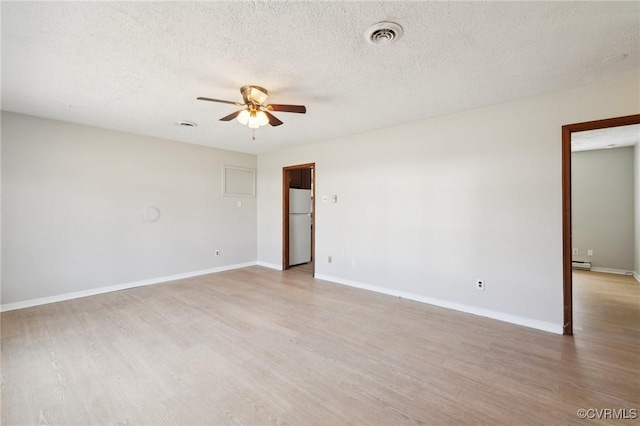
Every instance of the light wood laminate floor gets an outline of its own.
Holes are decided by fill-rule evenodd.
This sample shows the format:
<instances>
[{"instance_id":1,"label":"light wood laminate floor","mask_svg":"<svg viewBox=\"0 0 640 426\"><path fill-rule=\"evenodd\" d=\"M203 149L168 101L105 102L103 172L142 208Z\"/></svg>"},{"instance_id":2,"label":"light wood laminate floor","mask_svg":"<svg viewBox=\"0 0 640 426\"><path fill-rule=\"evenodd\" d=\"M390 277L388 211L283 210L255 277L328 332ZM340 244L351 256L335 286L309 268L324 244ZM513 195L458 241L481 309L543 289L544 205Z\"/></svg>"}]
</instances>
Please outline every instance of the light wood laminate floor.
<instances>
[{"instance_id":1,"label":"light wood laminate floor","mask_svg":"<svg viewBox=\"0 0 640 426\"><path fill-rule=\"evenodd\" d=\"M640 409L639 285L632 279L592 273L575 274L577 337L561 336L410 301L316 280L308 276L254 267L2 313L2 424L104 424L265 425L269 424L316 425L359 424L391 425L410 424L451 425L472 424L505 425L604 424L608 421L578 419L575 412L580 408Z\"/></svg>"},{"instance_id":2,"label":"light wood laminate floor","mask_svg":"<svg viewBox=\"0 0 640 426\"><path fill-rule=\"evenodd\" d=\"M287 272L294 272L308 275L312 276L313 274L313 264L312 262L308 262L306 263L290 267Z\"/></svg>"}]
</instances>

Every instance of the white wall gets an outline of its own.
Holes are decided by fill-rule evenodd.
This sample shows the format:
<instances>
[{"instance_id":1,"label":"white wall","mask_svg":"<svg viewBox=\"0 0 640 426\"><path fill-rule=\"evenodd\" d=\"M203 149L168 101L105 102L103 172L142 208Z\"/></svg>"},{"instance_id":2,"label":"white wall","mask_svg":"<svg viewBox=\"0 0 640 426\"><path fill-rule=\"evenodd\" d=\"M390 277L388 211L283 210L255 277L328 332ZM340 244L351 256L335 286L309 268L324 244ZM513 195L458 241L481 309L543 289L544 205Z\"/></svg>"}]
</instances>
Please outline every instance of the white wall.
<instances>
[{"instance_id":1,"label":"white wall","mask_svg":"<svg viewBox=\"0 0 640 426\"><path fill-rule=\"evenodd\" d=\"M573 260L592 261L592 267L599 268L613 269L626 272L634 270L634 246L635 242L634 205L634 160L633 147L576 152L572 153L572 247L578 249L578 255L572 255ZM588 250L593 250L593 255L588 257Z\"/></svg>"},{"instance_id":2,"label":"white wall","mask_svg":"<svg viewBox=\"0 0 640 426\"><path fill-rule=\"evenodd\" d=\"M561 333L562 314L561 125L639 113L638 74L630 74L609 82L404 125L258 156L258 262L281 265L281 167L315 161L317 168L317 196L337 194L338 204L317 204L316 231L316 274L346 283L371 285L393 293L402 292L446 305ZM486 279L486 292L474 289L475 278ZM351 259L357 259L357 268L351 268ZM333 264L326 263L329 255L333 256Z\"/></svg>"},{"instance_id":3,"label":"white wall","mask_svg":"<svg viewBox=\"0 0 640 426\"><path fill-rule=\"evenodd\" d=\"M10 113L2 111L2 303L5 304L157 278L256 261L256 198L243 198L243 207L237 208L237 199L222 196L222 167L226 165L256 168L256 156ZM161 210L161 219L155 223L143 222L143 211L151 205ZM221 250L221 257L213 256L216 249Z\"/></svg>"},{"instance_id":4,"label":"white wall","mask_svg":"<svg viewBox=\"0 0 640 426\"><path fill-rule=\"evenodd\" d=\"M636 144L634 147L634 194L635 216L635 243L634 270L636 279L640 282L640 144Z\"/></svg>"}]
</instances>

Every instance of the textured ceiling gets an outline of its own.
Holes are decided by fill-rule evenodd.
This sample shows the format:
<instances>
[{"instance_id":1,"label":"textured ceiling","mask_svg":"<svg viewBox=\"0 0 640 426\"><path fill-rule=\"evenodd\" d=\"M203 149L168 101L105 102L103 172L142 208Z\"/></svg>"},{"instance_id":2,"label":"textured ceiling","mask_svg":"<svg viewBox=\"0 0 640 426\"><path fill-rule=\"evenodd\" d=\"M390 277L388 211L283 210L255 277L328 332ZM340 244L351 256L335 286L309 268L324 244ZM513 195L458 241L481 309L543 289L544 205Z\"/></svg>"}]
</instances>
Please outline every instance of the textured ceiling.
<instances>
[{"instance_id":1,"label":"textured ceiling","mask_svg":"<svg viewBox=\"0 0 640 426\"><path fill-rule=\"evenodd\" d=\"M2 2L2 109L32 115L240 151L258 153L347 135L587 84L639 69L640 2L189 2ZM257 84L269 89L272 103L305 104L307 115L277 113L284 126L258 128L254 142L250 130L236 122L221 122L217 119L234 111L235 106L195 101L198 96L241 101L240 85ZM368 26L383 20L393 20L404 26L404 36L394 44L377 47L366 42L363 35ZM176 125L179 120L197 121L199 127L187 128ZM605 57L627 53L627 59L602 61Z\"/></svg>"},{"instance_id":2,"label":"textured ceiling","mask_svg":"<svg viewBox=\"0 0 640 426\"><path fill-rule=\"evenodd\" d=\"M631 125L594 130L572 133L571 146L572 152L613 148L617 148L633 146L640 142L640 125Z\"/></svg>"}]
</instances>

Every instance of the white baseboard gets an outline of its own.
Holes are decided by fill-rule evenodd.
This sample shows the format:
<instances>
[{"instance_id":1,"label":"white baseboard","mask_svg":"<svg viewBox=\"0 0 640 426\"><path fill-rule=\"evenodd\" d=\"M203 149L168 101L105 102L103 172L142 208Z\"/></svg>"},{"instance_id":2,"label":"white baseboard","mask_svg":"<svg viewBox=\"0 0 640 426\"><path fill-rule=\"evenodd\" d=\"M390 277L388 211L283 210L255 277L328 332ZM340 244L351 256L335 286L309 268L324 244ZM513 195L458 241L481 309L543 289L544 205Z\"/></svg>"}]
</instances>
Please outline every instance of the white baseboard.
<instances>
[{"instance_id":1,"label":"white baseboard","mask_svg":"<svg viewBox=\"0 0 640 426\"><path fill-rule=\"evenodd\" d=\"M173 275L114 285L46 297L5 304L0 305L0 312L4 312L19 309L58 302L68 300L128 289L143 286L158 284L171 281L209 274L256 265L256 262L245 262L247 263L236 264Z\"/></svg>"},{"instance_id":2,"label":"white baseboard","mask_svg":"<svg viewBox=\"0 0 640 426\"><path fill-rule=\"evenodd\" d=\"M563 329L562 324L556 324L527 318L486 309L432 298L412 293L371 285L336 277L320 274L316 274L315 278L340 284L403 298L420 302L441 307L485 317L532 328L557 334L563 334Z\"/></svg>"},{"instance_id":3,"label":"white baseboard","mask_svg":"<svg viewBox=\"0 0 640 426\"><path fill-rule=\"evenodd\" d=\"M610 268L596 267L592 267L591 270L593 272L597 272L614 274L625 275L633 275L634 273L633 271L625 270Z\"/></svg>"},{"instance_id":4,"label":"white baseboard","mask_svg":"<svg viewBox=\"0 0 640 426\"><path fill-rule=\"evenodd\" d=\"M277 270L282 271L282 267L283 266L270 263L258 261L257 263L256 261L256 265L268 268Z\"/></svg>"},{"instance_id":5,"label":"white baseboard","mask_svg":"<svg viewBox=\"0 0 640 426\"><path fill-rule=\"evenodd\" d=\"M637 282L638 281L640 284L640 274L637 273L639 272L635 272L634 270L633 275Z\"/></svg>"}]
</instances>

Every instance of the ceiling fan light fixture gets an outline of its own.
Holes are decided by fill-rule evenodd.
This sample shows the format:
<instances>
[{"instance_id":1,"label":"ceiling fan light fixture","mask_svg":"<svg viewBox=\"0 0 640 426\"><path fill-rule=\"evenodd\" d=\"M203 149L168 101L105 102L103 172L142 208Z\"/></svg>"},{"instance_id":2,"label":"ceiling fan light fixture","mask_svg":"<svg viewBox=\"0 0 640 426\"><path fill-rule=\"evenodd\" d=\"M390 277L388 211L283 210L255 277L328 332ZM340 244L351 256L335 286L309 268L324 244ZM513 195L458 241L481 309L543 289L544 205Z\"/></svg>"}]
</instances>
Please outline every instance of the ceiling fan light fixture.
<instances>
[{"instance_id":1,"label":"ceiling fan light fixture","mask_svg":"<svg viewBox=\"0 0 640 426\"><path fill-rule=\"evenodd\" d=\"M247 110L242 110L237 117L237 119L240 123L244 125L248 125L250 117L250 112Z\"/></svg>"},{"instance_id":2,"label":"ceiling fan light fixture","mask_svg":"<svg viewBox=\"0 0 640 426\"><path fill-rule=\"evenodd\" d=\"M240 88L244 103L205 97L196 97L197 100L236 105L243 108L218 119L221 121L231 121L235 119L241 124L253 129L268 125L275 127L282 125L284 123L273 115L270 111L306 114L306 107L302 105L274 104L265 105L265 102L268 97L268 91L260 86L246 85Z\"/></svg>"},{"instance_id":3,"label":"ceiling fan light fixture","mask_svg":"<svg viewBox=\"0 0 640 426\"><path fill-rule=\"evenodd\" d=\"M265 125L269 124L269 119L264 111L256 110L247 110L249 109L241 111L239 115L238 113L237 119L240 123L249 127L250 128L255 129Z\"/></svg>"},{"instance_id":4,"label":"ceiling fan light fixture","mask_svg":"<svg viewBox=\"0 0 640 426\"><path fill-rule=\"evenodd\" d=\"M269 120L265 112L263 111L259 111L256 113L256 117L260 126L264 126L268 124L269 122Z\"/></svg>"}]
</instances>

